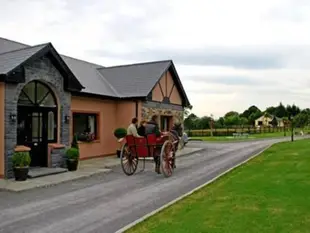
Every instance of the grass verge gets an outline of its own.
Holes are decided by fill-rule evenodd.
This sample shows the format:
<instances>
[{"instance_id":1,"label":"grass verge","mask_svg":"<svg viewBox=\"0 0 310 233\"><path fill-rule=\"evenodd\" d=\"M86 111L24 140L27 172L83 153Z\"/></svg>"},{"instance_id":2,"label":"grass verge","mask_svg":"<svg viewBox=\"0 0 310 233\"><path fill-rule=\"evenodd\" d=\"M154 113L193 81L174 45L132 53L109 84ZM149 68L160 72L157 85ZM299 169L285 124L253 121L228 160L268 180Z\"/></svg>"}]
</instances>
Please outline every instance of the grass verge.
<instances>
[{"instance_id":1,"label":"grass verge","mask_svg":"<svg viewBox=\"0 0 310 233\"><path fill-rule=\"evenodd\" d=\"M151 217L145 221L126 231L128 233L143 233L147 232L152 233L176 232L181 233L189 232L228 233L238 233L242 232L253 233L273 233L277 232L286 233L309 232L310 224L310 140L300 140L292 143L288 142L280 143L275 145L254 159L229 173L218 180L172 206Z\"/></svg>"}]
</instances>

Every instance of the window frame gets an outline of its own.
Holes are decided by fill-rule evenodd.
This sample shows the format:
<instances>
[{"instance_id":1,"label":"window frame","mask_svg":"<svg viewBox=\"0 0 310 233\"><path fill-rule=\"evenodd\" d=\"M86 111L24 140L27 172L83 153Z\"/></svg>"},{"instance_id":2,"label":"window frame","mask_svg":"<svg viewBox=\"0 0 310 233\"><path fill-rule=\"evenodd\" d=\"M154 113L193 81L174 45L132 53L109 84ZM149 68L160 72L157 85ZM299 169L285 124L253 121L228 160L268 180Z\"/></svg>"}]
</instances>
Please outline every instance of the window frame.
<instances>
[{"instance_id":1,"label":"window frame","mask_svg":"<svg viewBox=\"0 0 310 233\"><path fill-rule=\"evenodd\" d=\"M99 126L100 120L100 114L98 112L80 111L72 111L72 134L73 138L75 136L74 123L74 116L77 115L82 115L87 117L87 127L89 127L89 122L88 118L89 116L93 116L95 117L94 126L94 131L95 137L94 141L96 141L100 140Z\"/></svg>"}]
</instances>

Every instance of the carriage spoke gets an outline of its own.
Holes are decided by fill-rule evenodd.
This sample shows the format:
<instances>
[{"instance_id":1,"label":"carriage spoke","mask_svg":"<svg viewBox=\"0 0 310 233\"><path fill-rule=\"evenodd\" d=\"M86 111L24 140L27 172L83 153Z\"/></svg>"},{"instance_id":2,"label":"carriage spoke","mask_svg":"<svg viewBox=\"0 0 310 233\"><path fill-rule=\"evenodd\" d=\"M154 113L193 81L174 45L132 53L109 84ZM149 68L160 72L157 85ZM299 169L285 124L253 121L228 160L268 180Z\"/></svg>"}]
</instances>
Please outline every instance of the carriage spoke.
<instances>
[{"instance_id":1,"label":"carriage spoke","mask_svg":"<svg viewBox=\"0 0 310 233\"><path fill-rule=\"evenodd\" d=\"M132 154L128 146L124 145L122 151L121 165L124 173L127 175L132 175L134 174L136 170L138 165L138 161L136 156Z\"/></svg>"}]
</instances>

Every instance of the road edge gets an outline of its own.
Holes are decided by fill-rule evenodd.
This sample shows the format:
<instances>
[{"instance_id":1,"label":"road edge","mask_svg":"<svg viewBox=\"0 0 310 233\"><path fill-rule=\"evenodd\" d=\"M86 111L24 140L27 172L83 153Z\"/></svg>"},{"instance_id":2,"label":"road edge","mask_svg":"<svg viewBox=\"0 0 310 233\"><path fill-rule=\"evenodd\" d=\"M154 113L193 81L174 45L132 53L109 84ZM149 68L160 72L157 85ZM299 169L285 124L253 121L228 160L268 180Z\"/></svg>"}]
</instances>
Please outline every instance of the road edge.
<instances>
[{"instance_id":1,"label":"road edge","mask_svg":"<svg viewBox=\"0 0 310 233\"><path fill-rule=\"evenodd\" d=\"M272 147L272 146L282 142L276 142L267 146L259 152L251 156L247 159L227 170L218 175L212 179L188 192L177 198L158 208L151 212L132 222L118 230L114 233L121 233L126 231L138 224L144 221L150 217L156 214L172 205L185 198L189 196L195 192L199 190L212 183L221 177L225 175L235 169L248 162L261 154L265 151Z\"/></svg>"}]
</instances>

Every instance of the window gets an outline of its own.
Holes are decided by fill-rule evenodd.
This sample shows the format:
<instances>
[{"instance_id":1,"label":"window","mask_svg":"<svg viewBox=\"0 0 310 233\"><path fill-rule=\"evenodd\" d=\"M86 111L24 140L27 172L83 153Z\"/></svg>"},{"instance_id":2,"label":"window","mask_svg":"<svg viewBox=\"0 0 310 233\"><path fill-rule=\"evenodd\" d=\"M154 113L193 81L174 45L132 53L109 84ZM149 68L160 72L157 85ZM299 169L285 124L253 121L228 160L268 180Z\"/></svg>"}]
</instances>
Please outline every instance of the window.
<instances>
[{"instance_id":1,"label":"window","mask_svg":"<svg viewBox=\"0 0 310 233\"><path fill-rule=\"evenodd\" d=\"M56 101L54 94L50 88L44 84L38 81L31 81L33 82L29 82L26 86L25 85L21 92L18 101L18 105L21 106L31 106L50 107L55 107L57 106Z\"/></svg>"},{"instance_id":2,"label":"window","mask_svg":"<svg viewBox=\"0 0 310 233\"><path fill-rule=\"evenodd\" d=\"M170 130L171 122L172 117L170 116L161 116L161 131L168 131Z\"/></svg>"},{"instance_id":3,"label":"window","mask_svg":"<svg viewBox=\"0 0 310 233\"><path fill-rule=\"evenodd\" d=\"M91 141L97 139L98 139L97 128L97 119L98 115L97 114L77 113L73 113L73 135L77 136L79 141Z\"/></svg>"}]
</instances>

